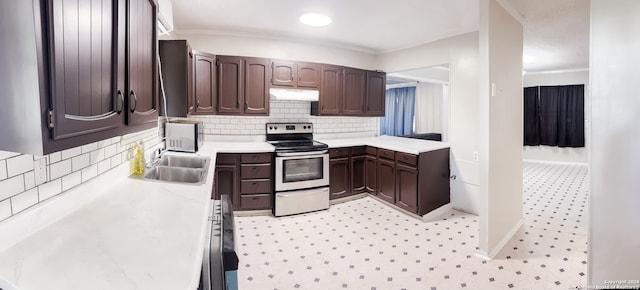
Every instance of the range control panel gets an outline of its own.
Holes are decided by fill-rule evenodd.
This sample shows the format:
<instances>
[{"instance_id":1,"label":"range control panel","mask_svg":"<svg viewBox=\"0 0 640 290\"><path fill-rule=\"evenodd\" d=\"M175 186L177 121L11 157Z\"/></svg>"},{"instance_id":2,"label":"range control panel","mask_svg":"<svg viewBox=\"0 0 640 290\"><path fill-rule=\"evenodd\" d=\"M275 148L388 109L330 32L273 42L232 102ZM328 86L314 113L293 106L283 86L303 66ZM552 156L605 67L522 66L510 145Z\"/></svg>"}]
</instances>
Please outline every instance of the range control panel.
<instances>
[{"instance_id":1,"label":"range control panel","mask_svg":"<svg viewBox=\"0 0 640 290\"><path fill-rule=\"evenodd\" d=\"M306 133L313 133L313 123L266 123L266 134L285 134Z\"/></svg>"}]
</instances>

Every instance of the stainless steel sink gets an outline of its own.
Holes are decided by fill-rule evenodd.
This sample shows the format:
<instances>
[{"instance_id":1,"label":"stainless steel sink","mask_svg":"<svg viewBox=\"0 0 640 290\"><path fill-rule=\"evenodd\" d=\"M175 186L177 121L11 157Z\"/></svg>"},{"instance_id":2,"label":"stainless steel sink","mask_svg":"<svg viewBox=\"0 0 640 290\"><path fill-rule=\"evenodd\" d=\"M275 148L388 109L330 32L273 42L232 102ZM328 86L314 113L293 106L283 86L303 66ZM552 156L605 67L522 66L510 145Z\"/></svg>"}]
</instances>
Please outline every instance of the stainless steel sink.
<instances>
[{"instance_id":1,"label":"stainless steel sink","mask_svg":"<svg viewBox=\"0 0 640 290\"><path fill-rule=\"evenodd\" d=\"M210 158L202 157L173 156L169 155L169 156L164 155L161 159L158 166L179 167L192 168L207 169L209 165Z\"/></svg>"},{"instance_id":2,"label":"stainless steel sink","mask_svg":"<svg viewBox=\"0 0 640 290\"><path fill-rule=\"evenodd\" d=\"M181 156L165 155L155 164L149 168L146 169L142 179L169 182L192 184L199 185L205 183L210 162L211 159L207 157L195 157Z\"/></svg>"},{"instance_id":3,"label":"stainless steel sink","mask_svg":"<svg viewBox=\"0 0 640 290\"><path fill-rule=\"evenodd\" d=\"M147 169L144 175L144 179L148 179L171 182L189 183L202 184L206 179L206 170L182 167L171 167L159 165L148 169Z\"/></svg>"}]
</instances>

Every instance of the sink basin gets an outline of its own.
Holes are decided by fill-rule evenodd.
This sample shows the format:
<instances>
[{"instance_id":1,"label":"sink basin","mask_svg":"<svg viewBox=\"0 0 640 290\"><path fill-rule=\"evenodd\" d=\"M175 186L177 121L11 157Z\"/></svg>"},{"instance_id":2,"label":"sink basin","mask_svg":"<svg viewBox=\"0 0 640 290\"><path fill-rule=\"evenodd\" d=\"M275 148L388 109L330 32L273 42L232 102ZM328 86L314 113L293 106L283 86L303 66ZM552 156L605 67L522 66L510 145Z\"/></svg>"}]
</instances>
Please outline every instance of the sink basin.
<instances>
[{"instance_id":1,"label":"sink basin","mask_svg":"<svg viewBox=\"0 0 640 290\"><path fill-rule=\"evenodd\" d=\"M162 157L159 163L160 166L192 168L207 169L209 164L210 158L202 157L197 157L175 156L170 156L172 155L166 156L166 155Z\"/></svg>"},{"instance_id":2,"label":"sink basin","mask_svg":"<svg viewBox=\"0 0 640 290\"><path fill-rule=\"evenodd\" d=\"M207 157L192 157L186 156L164 155L156 165L146 169L143 178L147 180L151 180L191 184L201 185L206 181L209 164L211 159Z\"/></svg>"},{"instance_id":3,"label":"sink basin","mask_svg":"<svg viewBox=\"0 0 640 290\"><path fill-rule=\"evenodd\" d=\"M147 179L171 182L176 182L198 184L202 184L206 179L206 171L200 169L181 167L173 167L158 165L158 166L147 169L144 175L144 178Z\"/></svg>"}]
</instances>

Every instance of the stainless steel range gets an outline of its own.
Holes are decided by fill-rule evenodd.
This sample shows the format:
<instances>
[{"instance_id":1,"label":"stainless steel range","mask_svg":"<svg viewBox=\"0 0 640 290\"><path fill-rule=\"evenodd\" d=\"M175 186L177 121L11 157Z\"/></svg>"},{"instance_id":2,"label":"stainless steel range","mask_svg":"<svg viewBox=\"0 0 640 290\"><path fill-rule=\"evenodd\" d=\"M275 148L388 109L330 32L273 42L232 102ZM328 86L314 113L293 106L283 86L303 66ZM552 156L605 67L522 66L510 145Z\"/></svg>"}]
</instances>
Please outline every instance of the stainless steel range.
<instances>
[{"instance_id":1,"label":"stainless steel range","mask_svg":"<svg viewBox=\"0 0 640 290\"><path fill-rule=\"evenodd\" d=\"M266 123L266 140L275 147L275 204L272 211L275 216L282 216L296 214L325 209L329 208L329 157L327 145L313 140L313 123Z\"/></svg>"}]
</instances>

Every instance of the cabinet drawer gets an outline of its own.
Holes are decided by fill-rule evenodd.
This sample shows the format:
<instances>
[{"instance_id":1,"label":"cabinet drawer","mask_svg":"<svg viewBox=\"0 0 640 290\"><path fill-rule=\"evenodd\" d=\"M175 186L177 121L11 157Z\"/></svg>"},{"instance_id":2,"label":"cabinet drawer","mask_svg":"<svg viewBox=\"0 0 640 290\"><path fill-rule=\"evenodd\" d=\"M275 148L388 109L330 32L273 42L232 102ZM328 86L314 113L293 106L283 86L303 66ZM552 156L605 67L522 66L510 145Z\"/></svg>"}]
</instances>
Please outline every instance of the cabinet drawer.
<instances>
[{"instance_id":1,"label":"cabinet drawer","mask_svg":"<svg viewBox=\"0 0 640 290\"><path fill-rule=\"evenodd\" d=\"M358 156L367 154L366 147L367 146L358 146L356 147L352 147L352 153L351 151L352 156Z\"/></svg>"},{"instance_id":2,"label":"cabinet drawer","mask_svg":"<svg viewBox=\"0 0 640 290\"><path fill-rule=\"evenodd\" d=\"M241 167L241 179L260 179L271 178L271 172L272 168L271 164L242 164Z\"/></svg>"},{"instance_id":3,"label":"cabinet drawer","mask_svg":"<svg viewBox=\"0 0 640 290\"><path fill-rule=\"evenodd\" d=\"M376 156L377 154L377 148L375 147L367 146L366 148L366 152L368 155L372 155Z\"/></svg>"},{"instance_id":4,"label":"cabinet drawer","mask_svg":"<svg viewBox=\"0 0 640 290\"><path fill-rule=\"evenodd\" d=\"M238 159L238 155L236 154L217 154L216 157L216 164L223 165L234 165L236 164Z\"/></svg>"},{"instance_id":5,"label":"cabinet drawer","mask_svg":"<svg viewBox=\"0 0 640 290\"><path fill-rule=\"evenodd\" d=\"M253 194L249 195L240 195L240 206L242 210L250 210L267 209L271 209L271 194Z\"/></svg>"},{"instance_id":6,"label":"cabinet drawer","mask_svg":"<svg viewBox=\"0 0 640 290\"><path fill-rule=\"evenodd\" d=\"M254 154L242 154L241 157L241 163L245 164L246 163L271 163L272 154L270 153L256 153Z\"/></svg>"},{"instance_id":7,"label":"cabinet drawer","mask_svg":"<svg viewBox=\"0 0 640 290\"><path fill-rule=\"evenodd\" d=\"M271 179L254 179L252 180L242 180L241 183L241 194L267 193L271 193Z\"/></svg>"},{"instance_id":8,"label":"cabinet drawer","mask_svg":"<svg viewBox=\"0 0 640 290\"><path fill-rule=\"evenodd\" d=\"M347 147L343 148L338 148L330 149L329 152L329 156L331 159L336 158L340 158L349 157L349 156L351 152L351 148Z\"/></svg>"},{"instance_id":9,"label":"cabinet drawer","mask_svg":"<svg viewBox=\"0 0 640 290\"><path fill-rule=\"evenodd\" d=\"M379 159L380 158L388 159L390 160L394 160L395 158L395 152L391 150L383 149L378 149L377 151Z\"/></svg>"},{"instance_id":10,"label":"cabinet drawer","mask_svg":"<svg viewBox=\"0 0 640 290\"><path fill-rule=\"evenodd\" d=\"M404 163L404 164L416 166L417 164L417 156L415 155L401 152L397 152L396 154L396 158L397 162Z\"/></svg>"}]
</instances>

